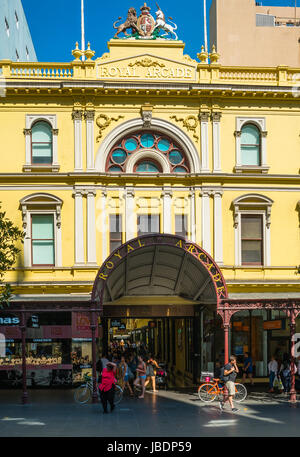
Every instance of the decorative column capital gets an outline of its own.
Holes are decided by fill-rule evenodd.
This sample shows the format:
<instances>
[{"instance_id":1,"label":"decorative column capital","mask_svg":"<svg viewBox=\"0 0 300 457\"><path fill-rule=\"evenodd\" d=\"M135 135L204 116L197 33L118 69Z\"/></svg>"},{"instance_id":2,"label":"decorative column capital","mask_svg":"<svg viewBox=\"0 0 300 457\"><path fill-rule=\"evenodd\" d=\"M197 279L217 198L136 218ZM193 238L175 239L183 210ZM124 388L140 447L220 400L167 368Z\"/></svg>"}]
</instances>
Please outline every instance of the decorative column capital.
<instances>
[{"instance_id":1,"label":"decorative column capital","mask_svg":"<svg viewBox=\"0 0 300 457\"><path fill-rule=\"evenodd\" d=\"M130 197L130 198L134 198L135 196L135 190L133 189L126 188L125 191L125 195L124 193L125 198Z\"/></svg>"},{"instance_id":2,"label":"decorative column capital","mask_svg":"<svg viewBox=\"0 0 300 457\"><path fill-rule=\"evenodd\" d=\"M268 132L266 131L261 131L261 134L262 138L266 138L268 134Z\"/></svg>"},{"instance_id":3,"label":"decorative column capital","mask_svg":"<svg viewBox=\"0 0 300 457\"><path fill-rule=\"evenodd\" d=\"M200 112L199 114L199 118L200 122L208 122L209 120L209 112Z\"/></svg>"},{"instance_id":4,"label":"decorative column capital","mask_svg":"<svg viewBox=\"0 0 300 457\"><path fill-rule=\"evenodd\" d=\"M241 137L241 133L243 132L240 131L235 131L234 133L235 137Z\"/></svg>"},{"instance_id":5,"label":"decorative column capital","mask_svg":"<svg viewBox=\"0 0 300 457\"><path fill-rule=\"evenodd\" d=\"M202 190L202 197L210 197L212 195L212 191L210 190Z\"/></svg>"},{"instance_id":6,"label":"decorative column capital","mask_svg":"<svg viewBox=\"0 0 300 457\"><path fill-rule=\"evenodd\" d=\"M72 113L72 119L75 120L82 120L83 112L82 110L74 110Z\"/></svg>"},{"instance_id":7,"label":"decorative column capital","mask_svg":"<svg viewBox=\"0 0 300 457\"><path fill-rule=\"evenodd\" d=\"M95 117L95 110L87 110L89 111L85 111L84 114L84 118L85 120L89 120L93 121Z\"/></svg>"},{"instance_id":8,"label":"decorative column capital","mask_svg":"<svg viewBox=\"0 0 300 457\"><path fill-rule=\"evenodd\" d=\"M95 197L96 195L96 189L90 188L91 189L86 189L86 193L87 197Z\"/></svg>"},{"instance_id":9,"label":"decorative column capital","mask_svg":"<svg viewBox=\"0 0 300 457\"><path fill-rule=\"evenodd\" d=\"M25 135L31 135L32 133L32 129L30 128L28 129L27 128L23 129L24 136Z\"/></svg>"},{"instance_id":10,"label":"decorative column capital","mask_svg":"<svg viewBox=\"0 0 300 457\"><path fill-rule=\"evenodd\" d=\"M80 196L83 197L86 193L87 192L83 189L74 189L72 194L75 198Z\"/></svg>"},{"instance_id":11,"label":"decorative column capital","mask_svg":"<svg viewBox=\"0 0 300 457\"><path fill-rule=\"evenodd\" d=\"M172 189L170 189L166 188L162 190L161 197L168 197L172 198L173 194L173 193Z\"/></svg>"},{"instance_id":12,"label":"decorative column capital","mask_svg":"<svg viewBox=\"0 0 300 457\"><path fill-rule=\"evenodd\" d=\"M54 135L58 135L59 131L59 129L52 129L52 134Z\"/></svg>"},{"instance_id":13,"label":"decorative column capital","mask_svg":"<svg viewBox=\"0 0 300 457\"><path fill-rule=\"evenodd\" d=\"M211 117L212 122L220 122L222 115L222 113L220 112L212 112Z\"/></svg>"},{"instance_id":14,"label":"decorative column capital","mask_svg":"<svg viewBox=\"0 0 300 457\"><path fill-rule=\"evenodd\" d=\"M222 197L224 193L224 191L222 190L214 190L213 192L212 190L212 195L213 193L214 197L218 197L222 198Z\"/></svg>"}]
</instances>

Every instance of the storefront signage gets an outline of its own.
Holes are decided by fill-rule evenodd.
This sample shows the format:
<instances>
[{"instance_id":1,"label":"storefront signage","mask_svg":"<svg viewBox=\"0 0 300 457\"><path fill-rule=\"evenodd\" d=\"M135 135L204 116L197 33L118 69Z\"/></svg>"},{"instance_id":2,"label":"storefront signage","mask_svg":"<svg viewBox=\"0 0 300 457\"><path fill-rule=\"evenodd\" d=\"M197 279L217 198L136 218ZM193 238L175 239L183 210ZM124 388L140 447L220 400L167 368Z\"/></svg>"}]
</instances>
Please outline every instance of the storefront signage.
<instances>
[{"instance_id":1,"label":"storefront signage","mask_svg":"<svg viewBox=\"0 0 300 457\"><path fill-rule=\"evenodd\" d=\"M37 315L33 315L28 319L27 326L29 328L40 328L39 323L39 317Z\"/></svg>"},{"instance_id":2,"label":"storefront signage","mask_svg":"<svg viewBox=\"0 0 300 457\"><path fill-rule=\"evenodd\" d=\"M281 320L277 320L265 321L263 323L263 329L266 330L284 330L285 328L285 319L279 319Z\"/></svg>"},{"instance_id":3,"label":"storefront signage","mask_svg":"<svg viewBox=\"0 0 300 457\"><path fill-rule=\"evenodd\" d=\"M52 339L48 339L41 338L37 339L33 339L33 342L52 342Z\"/></svg>"},{"instance_id":4,"label":"storefront signage","mask_svg":"<svg viewBox=\"0 0 300 457\"><path fill-rule=\"evenodd\" d=\"M124 244L110 255L99 271L97 275L93 292L92 299L94 299L102 301L101 293L108 278L111 273L126 256L131 253L146 246L163 244L164 245L170 245L183 250L191 255L201 263L209 273L214 284L218 300L223 299L227 297L227 289L224 279L220 270L211 257L200 247L190 242L186 242L182 239L176 236L162 235L145 235L128 242Z\"/></svg>"},{"instance_id":5,"label":"storefront signage","mask_svg":"<svg viewBox=\"0 0 300 457\"><path fill-rule=\"evenodd\" d=\"M9 317L3 316L5 317L0 317L0 325L16 325L20 324L20 319L17 317Z\"/></svg>"},{"instance_id":6,"label":"storefront signage","mask_svg":"<svg viewBox=\"0 0 300 457\"><path fill-rule=\"evenodd\" d=\"M121 323L121 321L116 319L112 319L110 323L110 327L113 328L117 327L118 328L120 327Z\"/></svg>"}]
</instances>

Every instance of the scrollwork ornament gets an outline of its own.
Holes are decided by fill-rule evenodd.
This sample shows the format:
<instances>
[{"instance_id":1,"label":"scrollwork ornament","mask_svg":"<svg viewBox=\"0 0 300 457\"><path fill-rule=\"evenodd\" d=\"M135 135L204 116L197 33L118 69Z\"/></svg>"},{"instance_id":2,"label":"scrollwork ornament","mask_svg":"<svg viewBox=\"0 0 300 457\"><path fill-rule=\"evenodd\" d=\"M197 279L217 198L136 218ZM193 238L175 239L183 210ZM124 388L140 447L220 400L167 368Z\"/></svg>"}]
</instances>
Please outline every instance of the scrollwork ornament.
<instances>
[{"instance_id":1,"label":"scrollwork ornament","mask_svg":"<svg viewBox=\"0 0 300 457\"><path fill-rule=\"evenodd\" d=\"M113 121L117 122L120 119L124 118L124 116L120 115L115 118L114 117L110 117L105 114L101 114L97 117L96 122L96 123L99 128L99 134L96 139L97 143L102 137L103 131L108 127L109 127L112 122Z\"/></svg>"},{"instance_id":2,"label":"scrollwork ornament","mask_svg":"<svg viewBox=\"0 0 300 457\"><path fill-rule=\"evenodd\" d=\"M190 115L185 118L179 118L175 115L171 116L170 115L170 119L174 119L177 122L182 122L184 127L189 131L192 131L194 139L198 142L199 141L199 137L196 133L196 130L199 124L199 122L196 116L192 115Z\"/></svg>"}]
</instances>

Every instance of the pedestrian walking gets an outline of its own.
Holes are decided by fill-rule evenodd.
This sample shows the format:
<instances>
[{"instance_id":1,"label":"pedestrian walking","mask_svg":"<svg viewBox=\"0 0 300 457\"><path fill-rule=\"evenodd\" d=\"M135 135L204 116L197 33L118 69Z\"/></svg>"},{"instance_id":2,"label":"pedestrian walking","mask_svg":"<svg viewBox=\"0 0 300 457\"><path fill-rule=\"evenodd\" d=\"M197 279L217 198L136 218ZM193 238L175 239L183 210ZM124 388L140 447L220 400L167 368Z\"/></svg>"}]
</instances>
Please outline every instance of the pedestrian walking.
<instances>
[{"instance_id":1,"label":"pedestrian walking","mask_svg":"<svg viewBox=\"0 0 300 457\"><path fill-rule=\"evenodd\" d=\"M281 365L279 373L281 373L280 374L284 389L284 393L287 395L290 392L291 388L292 375L296 374L297 368L294 362L290 362L292 361L288 358L285 358Z\"/></svg>"},{"instance_id":2,"label":"pedestrian walking","mask_svg":"<svg viewBox=\"0 0 300 457\"><path fill-rule=\"evenodd\" d=\"M108 362L106 366L102 372L102 380L100 384L99 383L100 396L103 407L103 413L108 413L107 407L107 403L111 404L110 405L110 411L112 412L114 408L114 395L115 385L117 381L115 377L116 371L116 364L112 363L113 362Z\"/></svg>"},{"instance_id":3,"label":"pedestrian walking","mask_svg":"<svg viewBox=\"0 0 300 457\"><path fill-rule=\"evenodd\" d=\"M137 374L137 378L135 379L134 384L136 387L139 383L142 388L142 393L138 398L142 399L143 398L144 398L145 389L146 371L146 365L142 357L143 356L138 356L138 365L136 369Z\"/></svg>"},{"instance_id":4,"label":"pedestrian walking","mask_svg":"<svg viewBox=\"0 0 300 457\"><path fill-rule=\"evenodd\" d=\"M123 390L125 390L126 386L129 389L130 393L131 397L132 396L134 395L131 387L129 382L130 374L131 373L127 363L124 356L122 356L121 359L121 361L118 367L120 375L120 379Z\"/></svg>"},{"instance_id":5,"label":"pedestrian walking","mask_svg":"<svg viewBox=\"0 0 300 457\"><path fill-rule=\"evenodd\" d=\"M223 401L220 401L219 405L221 410L223 410L226 402L228 401L231 407L232 412L238 411L238 409L234 407L233 400L234 395L235 397L235 383L236 377L239 371L237 365L235 355L230 355L229 363L224 366L223 372L224 374L221 373L221 377L225 382L225 386L227 390L224 394Z\"/></svg>"},{"instance_id":6,"label":"pedestrian walking","mask_svg":"<svg viewBox=\"0 0 300 457\"><path fill-rule=\"evenodd\" d=\"M271 360L268 365L269 379L269 388L270 386L269 392L274 392L274 381L278 371L278 364L275 358L275 356L273 356L272 355Z\"/></svg>"},{"instance_id":7,"label":"pedestrian walking","mask_svg":"<svg viewBox=\"0 0 300 457\"><path fill-rule=\"evenodd\" d=\"M252 359L249 353L245 352L244 355L244 365L242 369L243 373L242 383L244 384L247 377L248 376L250 380L252 386L254 385L253 376L253 368Z\"/></svg>"},{"instance_id":8,"label":"pedestrian walking","mask_svg":"<svg viewBox=\"0 0 300 457\"><path fill-rule=\"evenodd\" d=\"M152 384L152 388L153 392L157 392L156 387L156 382L155 375L156 377L155 369L160 367L158 365L158 364L152 355L147 362L146 374L145 389L151 379Z\"/></svg>"}]
</instances>

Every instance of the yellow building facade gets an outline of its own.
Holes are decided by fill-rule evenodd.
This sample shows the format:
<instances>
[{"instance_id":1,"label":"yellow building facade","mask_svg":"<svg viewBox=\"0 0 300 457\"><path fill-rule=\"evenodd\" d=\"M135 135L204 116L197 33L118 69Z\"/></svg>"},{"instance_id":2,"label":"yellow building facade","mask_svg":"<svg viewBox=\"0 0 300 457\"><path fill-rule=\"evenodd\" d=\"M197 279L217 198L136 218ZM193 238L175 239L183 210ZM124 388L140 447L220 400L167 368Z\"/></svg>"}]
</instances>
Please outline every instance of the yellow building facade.
<instances>
[{"instance_id":1,"label":"yellow building facade","mask_svg":"<svg viewBox=\"0 0 300 457\"><path fill-rule=\"evenodd\" d=\"M224 358L223 323L217 312L217 303L240 303L269 303L277 300L299 306L300 284L296 266L300 263L299 223L300 179L299 101L295 78L300 69L284 67L270 68L226 67L219 65L217 53L213 50L209 56L202 50L196 61L184 53L184 42L159 39L154 40L116 39L109 40L107 53L93 60L91 53L83 63L79 49L72 51L75 58L71 63L26 63L0 62L3 95L0 100L1 149L0 199L8 217L26 233L17 266L4 277L13 286L12 308L38 313L39 307L64 305L70 315L74 306L78 306L83 316L91 301L93 285L100 266L111 267L106 259L126 243L128 258L121 269L115 269L105 291L98 345L106 348L111 318L129 320L127 328L131 335L139 333L157 356L168 364L173 382L180 384L198 382L201 371L213 371L215 361ZM259 308L248 311L246 304L228 323L229 351L241 356L245 352L251 353L256 369L256 376L267 376L267 361L274 352L281 355L290 350L288 319L284 309ZM59 343L60 326L72 326L72 334L68 332L62 336L74 342L65 351L81 346L80 358L90 354L86 347L91 335L81 335L87 324L79 325L74 334L74 315L55 321L54 317L42 325L55 328L43 334L32 328L26 333L31 345L27 350L34 352L40 338L47 347ZM143 237L153 233L168 234L186 240L187 251L196 253L197 245L215 261L205 274L193 262L165 247L159 247L154 237L148 247L143 246ZM213 280L209 273L211 267L224 276L227 290L225 296L214 295L215 289L208 290ZM68 368L72 361L65 361L61 346L57 351L56 370ZM20 338L10 327L6 334L13 349ZM135 256L133 238L141 254ZM1 365L8 370L10 359ZM147 323L154 320L156 324L151 329ZM298 317L296 330L300 331Z\"/></svg>"}]
</instances>

